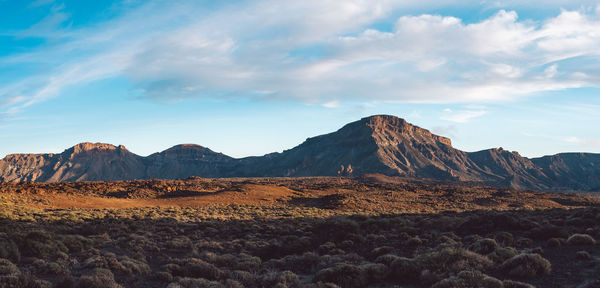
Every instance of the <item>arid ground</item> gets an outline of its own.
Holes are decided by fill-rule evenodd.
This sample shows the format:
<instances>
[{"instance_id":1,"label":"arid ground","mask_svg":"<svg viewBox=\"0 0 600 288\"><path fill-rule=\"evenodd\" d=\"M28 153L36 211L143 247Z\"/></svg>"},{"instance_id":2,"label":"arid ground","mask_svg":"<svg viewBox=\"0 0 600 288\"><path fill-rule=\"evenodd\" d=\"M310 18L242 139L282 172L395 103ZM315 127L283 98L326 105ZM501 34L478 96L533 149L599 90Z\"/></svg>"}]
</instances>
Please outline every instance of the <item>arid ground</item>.
<instances>
[{"instance_id":1,"label":"arid ground","mask_svg":"<svg viewBox=\"0 0 600 288\"><path fill-rule=\"evenodd\" d=\"M19 183L0 183L0 287L408 287L561 287L600 287L600 249L595 240L600 238L600 197L590 194L549 193L529 191L517 191L469 184L433 183L374 175L357 178L258 178L160 180L109 182Z\"/></svg>"}]
</instances>

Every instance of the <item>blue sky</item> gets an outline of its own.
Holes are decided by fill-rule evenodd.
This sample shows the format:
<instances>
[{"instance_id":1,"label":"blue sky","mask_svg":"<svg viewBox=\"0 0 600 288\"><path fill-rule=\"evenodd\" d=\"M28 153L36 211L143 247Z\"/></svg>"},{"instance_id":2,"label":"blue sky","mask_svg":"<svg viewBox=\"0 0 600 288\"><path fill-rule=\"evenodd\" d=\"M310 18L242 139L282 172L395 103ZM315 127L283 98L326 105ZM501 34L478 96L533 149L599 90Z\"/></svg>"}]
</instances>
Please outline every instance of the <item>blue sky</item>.
<instances>
[{"instance_id":1,"label":"blue sky","mask_svg":"<svg viewBox=\"0 0 600 288\"><path fill-rule=\"evenodd\" d=\"M470 152L499 146L532 157L571 151L600 152L600 6L594 1L389 1L309 1L262 0L252 1L76 1L42 0L32 1L0 0L0 157L12 153L59 152L82 141L122 144L142 156L182 143L196 143L235 157L258 155L291 148L309 137L334 131L345 124L373 114L392 114L452 139L455 147Z\"/></svg>"}]
</instances>

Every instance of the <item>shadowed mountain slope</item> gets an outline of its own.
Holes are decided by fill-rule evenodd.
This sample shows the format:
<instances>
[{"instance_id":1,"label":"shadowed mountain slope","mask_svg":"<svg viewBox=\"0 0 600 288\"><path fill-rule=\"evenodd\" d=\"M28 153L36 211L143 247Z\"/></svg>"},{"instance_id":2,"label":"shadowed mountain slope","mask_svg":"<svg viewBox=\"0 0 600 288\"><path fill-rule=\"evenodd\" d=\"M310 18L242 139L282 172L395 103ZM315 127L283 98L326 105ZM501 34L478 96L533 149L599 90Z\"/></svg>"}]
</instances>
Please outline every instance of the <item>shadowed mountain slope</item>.
<instances>
[{"instance_id":1,"label":"shadowed mountain slope","mask_svg":"<svg viewBox=\"0 0 600 288\"><path fill-rule=\"evenodd\" d=\"M342 165L347 169L350 164L354 175L379 173L386 175L444 180L471 181L520 189L561 190L598 190L600 186L600 154L580 153L567 153L531 159L520 156L517 152L511 152L498 148L469 153L453 148L450 139L433 134L429 131L411 124L400 118L388 115L376 115L350 123L335 132L310 138L296 147L281 153L273 153L262 156L236 159L198 145L177 145L162 152L143 157L133 154L122 146L86 143L79 144L60 154L13 154L0 161L0 180L9 182L30 181L44 181L48 182L94 180L165 179L187 178L191 176L208 177L263 177L336 176Z\"/></svg>"},{"instance_id":2,"label":"shadowed mountain slope","mask_svg":"<svg viewBox=\"0 0 600 288\"><path fill-rule=\"evenodd\" d=\"M583 190L600 192L600 154L584 153L561 153L555 155L536 158L532 159L532 163L541 169L542 172L548 177L549 181L547 186L556 189L560 189Z\"/></svg>"},{"instance_id":3,"label":"shadowed mountain slope","mask_svg":"<svg viewBox=\"0 0 600 288\"><path fill-rule=\"evenodd\" d=\"M216 177L220 177L226 173L235 159L221 153L217 153L207 148L193 144L177 145L159 153L155 153L145 158L146 168L146 178L158 178L169 179L186 178L192 176L199 176L212 178Z\"/></svg>"}]
</instances>

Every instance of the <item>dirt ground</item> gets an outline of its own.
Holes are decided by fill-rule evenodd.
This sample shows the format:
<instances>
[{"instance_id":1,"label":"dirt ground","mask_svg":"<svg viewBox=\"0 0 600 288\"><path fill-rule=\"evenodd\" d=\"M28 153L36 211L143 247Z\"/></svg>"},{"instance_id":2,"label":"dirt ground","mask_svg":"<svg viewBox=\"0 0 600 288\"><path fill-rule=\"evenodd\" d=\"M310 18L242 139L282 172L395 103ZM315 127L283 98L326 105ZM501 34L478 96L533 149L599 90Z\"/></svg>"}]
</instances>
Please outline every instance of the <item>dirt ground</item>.
<instances>
[{"instance_id":1,"label":"dirt ground","mask_svg":"<svg viewBox=\"0 0 600 288\"><path fill-rule=\"evenodd\" d=\"M341 178L254 178L210 179L195 178L183 180L159 180L112 182L27 183L0 183L0 197L8 201L39 209L107 209L157 207L199 207L215 205L267 205L298 206L385 213L390 212L410 213L488 209L498 210L517 209L539 209L580 207L600 203L600 196L569 193L546 193L534 191L517 191L470 184L456 184L414 183L405 179L375 175L355 179Z\"/></svg>"}]
</instances>

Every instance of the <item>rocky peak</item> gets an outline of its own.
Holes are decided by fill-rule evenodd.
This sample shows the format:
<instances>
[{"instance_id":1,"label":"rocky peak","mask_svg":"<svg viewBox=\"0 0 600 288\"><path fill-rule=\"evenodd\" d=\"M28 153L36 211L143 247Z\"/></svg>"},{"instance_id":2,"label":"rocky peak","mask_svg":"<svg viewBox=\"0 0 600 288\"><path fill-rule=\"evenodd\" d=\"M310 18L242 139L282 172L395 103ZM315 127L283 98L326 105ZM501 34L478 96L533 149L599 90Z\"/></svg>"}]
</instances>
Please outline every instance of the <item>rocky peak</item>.
<instances>
[{"instance_id":1,"label":"rocky peak","mask_svg":"<svg viewBox=\"0 0 600 288\"><path fill-rule=\"evenodd\" d=\"M161 152L153 154L150 157L170 158L186 160L203 159L217 159L215 158L224 159L230 159L230 157L220 153L215 152L208 148L204 147L200 145L192 144L180 144L167 149Z\"/></svg>"},{"instance_id":2,"label":"rocky peak","mask_svg":"<svg viewBox=\"0 0 600 288\"><path fill-rule=\"evenodd\" d=\"M76 145L72 147L75 153L76 152L81 152L95 150L116 150L122 148L124 148L124 146L120 145L118 147L111 144L103 143L98 143L84 142Z\"/></svg>"},{"instance_id":3,"label":"rocky peak","mask_svg":"<svg viewBox=\"0 0 600 288\"><path fill-rule=\"evenodd\" d=\"M392 138L396 138L404 136L423 141L428 141L430 140L451 146L451 140L448 138L436 135L427 130L411 124L401 118L390 115L375 115L369 117L363 118L355 123L369 127L373 132L374 136L377 138L383 138L387 139Z\"/></svg>"},{"instance_id":4,"label":"rocky peak","mask_svg":"<svg viewBox=\"0 0 600 288\"><path fill-rule=\"evenodd\" d=\"M163 152L169 152L186 151L195 150L200 151L204 151L209 149L200 145L194 144L179 144L167 149Z\"/></svg>"},{"instance_id":5,"label":"rocky peak","mask_svg":"<svg viewBox=\"0 0 600 288\"><path fill-rule=\"evenodd\" d=\"M62 153L63 157L66 156L70 158L83 154L86 154L92 152L129 152L123 145L116 146L111 144L102 143L98 143L84 142L76 145L66 150Z\"/></svg>"}]
</instances>

